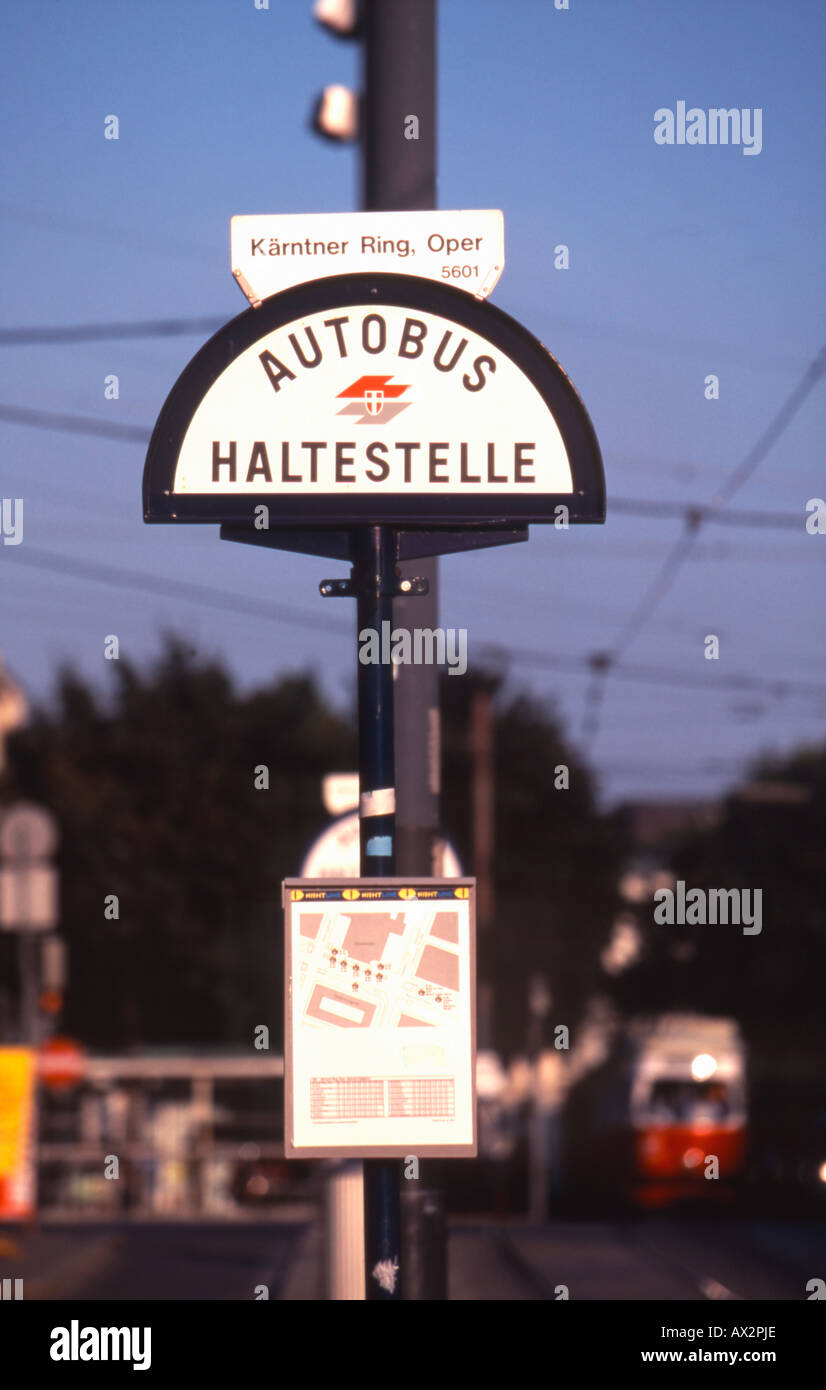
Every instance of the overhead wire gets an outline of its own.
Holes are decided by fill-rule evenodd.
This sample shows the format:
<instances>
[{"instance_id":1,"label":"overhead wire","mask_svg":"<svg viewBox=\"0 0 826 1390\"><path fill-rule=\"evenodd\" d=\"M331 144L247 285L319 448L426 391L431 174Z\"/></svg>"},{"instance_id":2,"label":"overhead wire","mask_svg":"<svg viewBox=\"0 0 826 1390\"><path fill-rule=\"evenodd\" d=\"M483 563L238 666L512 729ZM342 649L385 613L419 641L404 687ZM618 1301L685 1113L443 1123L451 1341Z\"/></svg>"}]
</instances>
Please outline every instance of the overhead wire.
<instances>
[{"instance_id":1,"label":"overhead wire","mask_svg":"<svg viewBox=\"0 0 826 1390\"><path fill-rule=\"evenodd\" d=\"M692 548L701 526L711 521L747 528L788 530L801 525L801 517L792 513L723 511L726 503L742 487L794 417L826 369L826 346L808 367L806 373L750 451L707 505L646 499L616 498L610 503L615 510L644 518L669 516L682 517L686 528L622 630L612 650L573 660L593 676L586 694L583 736L596 736L607 674L628 679L650 679L617 666L618 659L654 614ZM52 329L0 330L0 343L80 340L109 336L143 337L202 332L221 326L222 319L177 319L128 324L75 325ZM146 444L152 433L147 427L74 414L36 410L0 402L0 419L25 427L96 436L122 442ZM105 583L141 582L147 589L154 581L133 571L129 579L116 578L116 567L75 562L75 574L83 567L86 577L107 577ZM66 558L28 549L28 562L54 568L70 564ZM212 592L220 606L233 607L237 604L220 591L209 591L208 586L185 585L190 599ZM738 689L767 689L761 685L749 684L750 677L732 677L723 682L718 677L713 684ZM661 672L650 680L686 686L692 679L683 672L669 682ZM284 609L281 617L306 625L310 615ZM338 625L313 619L313 625L340 632ZM152 591L169 593L169 581L158 581ZM791 688L788 682L778 682L774 694ZM537 660L545 654L534 653L532 659ZM271 609L267 616L278 616Z\"/></svg>"},{"instance_id":2,"label":"overhead wire","mask_svg":"<svg viewBox=\"0 0 826 1390\"><path fill-rule=\"evenodd\" d=\"M826 345L824 345L809 365L798 383L754 444L714 496L706 509L693 509L685 516L685 529L663 562L658 572L627 620L611 650L591 654L592 677L585 695L582 729L582 741L589 744L598 734L607 678L617 674L617 663L643 629L670 589L693 547L702 524L707 519L719 515L725 505L746 483L791 422L826 371Z\"/></svg>"},{"instance_id":3,"label":"overhead wire","mask_svg":"<svg viewBox=\"0 0 826 1390\"><path fill-rule=\"evenodd\" d=\"M690 528L713 520L734 527L789 530L801 528L801 518L799 514L749 510L724 513L713 503L703 505L692 502L623 498L610 498L610 509L644 519L669 517L682 518ZM74 433L132 443L148 443L152 432L147 426L110 421L98 416L90 416L21 407L10 403L0 402L0 420L25 427L57 432Z\"/></svg>"},{"instance_id":4,"label":"overhead wire","mask_svg":"<svg viewBox=\"0 0 826 1390\"><path fill-rule=\"evenodd\" d=\"M285 623L348 635L341 622L304 609L263 601L247 595L228 593L223 589L100 562L81 560L27 544L5 552L10 565L18 563L78 578L151 593ZM811 682L760 679L744 674L729 674L709 680L692 672L676 671L671 668L633 665L618 668L617 679L637 683L712 691L721 689L780 697L796 696L826 700L826 686ZM569 657L523 648L494 646L480 649L483 657L487 651L496 661L501 657L516 664L530 664L581 674L589 672L590 660L587 656Z\"/></svg>"},{"instance_id":5,"label":"overhead wire","mask_svg":"<svg viewBox=\"0 0 826 1390\"><path fill-rule=\"evenodd\" d=\"M161 319L129 322L95 323L64 325L24 326L0 329L0 346L22 346L110 340L124 340L184 336L207 333L212 334L227 323L228 319L211 316L199 318Z\"/></svg>"}]
</instances>

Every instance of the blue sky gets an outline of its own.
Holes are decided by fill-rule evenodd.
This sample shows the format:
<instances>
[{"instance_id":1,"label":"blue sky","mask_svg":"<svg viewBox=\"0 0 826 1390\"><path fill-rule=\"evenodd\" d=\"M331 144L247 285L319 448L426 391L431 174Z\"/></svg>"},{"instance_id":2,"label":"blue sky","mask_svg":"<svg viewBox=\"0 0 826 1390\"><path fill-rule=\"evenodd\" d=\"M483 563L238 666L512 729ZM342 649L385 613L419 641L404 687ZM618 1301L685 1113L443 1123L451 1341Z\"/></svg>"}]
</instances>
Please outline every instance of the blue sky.
<instances>
[{"instance_id":1,"label":"blue sky","mask_svg":"<svg viewBox=\"0 0 826 1390\"><path fill-rule=\"evenodd\" d=\"M442 0L439 30L439 205L503 208L508 263L492 299L542 339L571 375L597 427L605 462L610 514L605 528L534 529L529 544L442 562L442 624L468 627L471 660L490 645L576 659L611 646L682 529L679 519L641 519L611 510L611 497L706 503L766 428L825 340L823 77L826 12L819 3L723 0L686 6L577 0L560 12L547 0ZM264 12L248 0L144 0L138 5L43 0L6 9L0 66L7 133L1 189L4 325L14 327L208 316L230 319L246 305L229 272L229 218L235 213L351 210L357 207L357 153L323 144L307 127L313 96L328 82L358 83L358 51L313 24L310 0L274 0ZM352 606L323 604L316 587L336 564L224 544L211 527L145 527L141 516L141 445L38 430L0 421L0 495L25 498L25 544L0 548L0 652L32 698L45 697L64 659L104 685L103 635L118 633L122 651L141 663L157 650L160 629L176 627L203 653L221 652L244 687L296 668L316 669L332 699L347 704L355 681ZM713 795L757 752L824 738L826 694L746 695L719 688L719 676L825 686L823 581L826 538L805 533L805 502L825 493L826 380L820 383L731 506L801 517L797 530L706 527L668 596L627 652L627 663L687 677L686 686L609 680L598 735L588 750L606 797ZM183 338L0 348L0 403L150 427L176 377L207 335ZM286 624L58 575L25 562L26 548L211 586L287 606L299 621ZM653 112L681 100L694 107L762 108L764 148L657 146ZM587 676L521 660L511 666L512 681L553 702L573 736L580 732ZM570 270L553 269L552 247L570 246ZM720 661L704 660L704 636L720 636ZM106 374L120 376L120 400L103 400ZM720 400L704 399L706 374L719 374ZM118 114L120 140L104 140L104 117Z\"/></svg>"}]
</instances>

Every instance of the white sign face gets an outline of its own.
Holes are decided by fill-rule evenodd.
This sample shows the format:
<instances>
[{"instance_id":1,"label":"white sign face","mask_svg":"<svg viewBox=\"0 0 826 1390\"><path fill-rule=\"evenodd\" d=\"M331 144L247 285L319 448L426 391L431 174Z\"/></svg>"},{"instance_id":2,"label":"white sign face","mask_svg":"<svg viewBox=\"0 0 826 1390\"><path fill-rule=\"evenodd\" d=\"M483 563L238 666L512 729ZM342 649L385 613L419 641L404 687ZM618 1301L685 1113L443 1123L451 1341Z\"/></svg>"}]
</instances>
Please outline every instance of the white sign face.
<instances>
[{"instance_id":1,"label":"white sign face","mask_svg":"<svg viewBox=\"0 0 826 1390\"><path fill-rule=\"evenodd\" d=\"M338 883L288 879L284 885L286 957L285 1152L288 1157L349 1156L476 1155L474 880L345 879Z\"/></svg>"},{"instance_id":2,"label":"white sign face","mask_svg":"<svg viewBox=\"0 0 826 1390\"><path fill-rule=\"evenodd\" d=\"M343 877L354 878L359 877L360 817L357 812L343 816L327 828L314 842L301 867L300 878L323 879ZM437 848L436 876L447 878L460 878L462 874L460 863L452 846L446 841L439 841Z\"/></svg>"},{"instance_id":3,"label":"white sign face","mask_svg":"<svg viewBox=\"0 0 826 1390\"><path fill-rule=\"evenodd\" d=\"M434 313L383 306L380 312L365 304L337 317L326 311L306 316L261 338L227 367L198 406L183 440L174 480L174 494L242 494L300 498L429 494L459 494L464 498L505 491L530 496L572 492L572 473L562 435L538 390L513 362L481 336Z\"/></svg>"},{"instance_id":4,"label":"white sign face","mask_svg":"<svg viewBox=\"0 0 826 1390\"><path fill-rule=\"evenodd\" d=\"M151 438L143 477L146 520L238 523L247 529L345 527L386 523L408 528L507 526L524 522L602 522L606 510L602 465L594 429L569 379L544 347L513 319L451 286L397 274L353 275L314 280L268 299L219 330L185 369L164 405Z\"/></svg>"},{"instance_id":5,"label":"white sign face","mask_svg":"<svg viewBox=\"0 0 826 1390\"><path fill-rule=\"evenodd\" d=\"M241 215L231 218L231 262L233 274L247 298L256 308L265 298L293 286L329 276L357 272L396 272L449 284L483 300L491 293L504 268L504 219L501 210L438 210L285 215Z\"/></svg>"}]
</instances>

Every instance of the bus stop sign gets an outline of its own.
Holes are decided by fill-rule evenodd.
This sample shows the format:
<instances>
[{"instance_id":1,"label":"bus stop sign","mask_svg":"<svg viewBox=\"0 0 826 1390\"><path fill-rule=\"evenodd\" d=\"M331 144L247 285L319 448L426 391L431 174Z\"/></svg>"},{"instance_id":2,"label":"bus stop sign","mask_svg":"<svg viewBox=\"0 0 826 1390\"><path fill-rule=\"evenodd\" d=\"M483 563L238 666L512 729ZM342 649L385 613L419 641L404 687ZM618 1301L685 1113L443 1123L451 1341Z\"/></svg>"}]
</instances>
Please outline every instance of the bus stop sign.
<instances>
[{"instance_id":1,"label":"bus stop sign","mask_svg":"<svg viewBox=\"0 0 826 1390\"><path fill-rule=\"evenodd\" d=\"M384 522L400 529L452 529L602 522L605 514L604 478L598 442L586 410L564 371L542 344L510 316L458 289L406 275L361 273L314 280L272 296L228 323L197 354L172 389L152 434L144 474L144 511L147 522L215 522L248 529L345 528Z\"/></svg>"}]
</instances>

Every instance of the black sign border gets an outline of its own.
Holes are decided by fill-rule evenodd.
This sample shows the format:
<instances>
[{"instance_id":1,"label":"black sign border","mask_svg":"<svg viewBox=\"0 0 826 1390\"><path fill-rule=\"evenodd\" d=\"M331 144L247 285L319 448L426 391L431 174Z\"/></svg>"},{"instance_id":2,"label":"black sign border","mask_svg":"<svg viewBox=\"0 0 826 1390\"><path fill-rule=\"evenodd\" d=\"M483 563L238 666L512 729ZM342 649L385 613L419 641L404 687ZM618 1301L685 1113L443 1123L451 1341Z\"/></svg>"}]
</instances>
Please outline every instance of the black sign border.
<instances>
[{"instance_id":1,"label":"black sign border","mask_svg":"<svg viewBox=\"0 0 826 1390\"><path fill-rule=\"evenodd\" d=\"M563 368L536 337L504 311L449 285L405 275L361 273L331 276L307 282L272 296L225 324L198 352L179 377L164 403L150 440L143 477L144 520L150 522L254 524L254 508L266 504L272 524L298 528L386 523L404 527L506 526L513 522L552 523L557 519L556 507L565 506L571 523L602 523L605 519L605 483L599 444L586 408ZM573 492L526 497L494 492L464 498L461 494L387 494L284 496L274 493L174 494L172 490L180 450L192 417L209 389L239 355L273 330L319 312L371 304L439 314L483 337L513 362L533 384L557 422L571 460L574 485Z\"/></svg>"}]
</instances>

